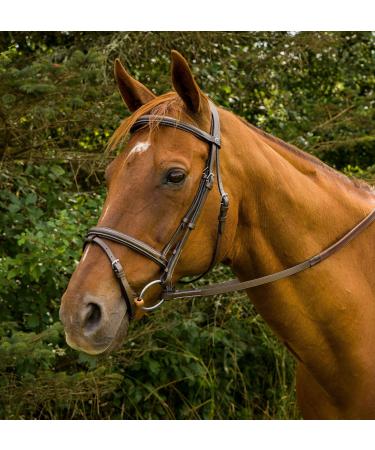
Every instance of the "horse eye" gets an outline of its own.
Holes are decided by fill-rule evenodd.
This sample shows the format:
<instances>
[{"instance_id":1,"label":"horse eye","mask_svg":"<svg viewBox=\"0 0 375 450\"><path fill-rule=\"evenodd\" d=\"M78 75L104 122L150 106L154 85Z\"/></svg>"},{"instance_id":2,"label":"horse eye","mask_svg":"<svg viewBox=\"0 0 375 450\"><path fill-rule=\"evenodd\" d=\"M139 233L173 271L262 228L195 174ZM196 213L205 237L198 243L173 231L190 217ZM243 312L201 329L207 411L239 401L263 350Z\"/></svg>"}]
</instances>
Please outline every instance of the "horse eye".
<instances>
[{"instance_id":1,"label":"horse eye","mask_svg":"<svg viewBox=\"0 0 375 450\"><path fill-rule=\"evenodd\" d=\"M185 180L186 176L185 172L183 170L179 169L171 169L167 174L166 179L166 183L169 184L180 184Z\"/></svg>"}]
</instances>

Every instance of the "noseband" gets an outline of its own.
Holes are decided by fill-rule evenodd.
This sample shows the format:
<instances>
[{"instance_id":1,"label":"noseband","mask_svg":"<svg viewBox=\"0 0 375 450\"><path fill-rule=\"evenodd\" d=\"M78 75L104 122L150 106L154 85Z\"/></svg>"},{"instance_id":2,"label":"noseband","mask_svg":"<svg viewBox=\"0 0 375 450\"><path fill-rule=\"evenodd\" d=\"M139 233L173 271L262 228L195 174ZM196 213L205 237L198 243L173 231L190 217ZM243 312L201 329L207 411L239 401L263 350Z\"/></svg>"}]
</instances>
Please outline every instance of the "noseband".
<instances>
[{"instance_id":1,"label":"noseband","mask_svg":"<svg viewBox=\"0 0 375 450\"><path fill-rule=\"evenodd\" d=\"M224 190L221 177L219 152L220 148L220 125L219 116L216 108L210 101L211 121L211 129L208 133L194 126L169 117L149 115L141 116L130 129L132 133L144 127L155 121L160 125L175 128L192 134L196 137L209 145L208 158L196 194L190 207L184 216L174 234L161 252L141 241L125 234L107 227L95 227L90 229L85 240L85 245L92 243L98 245L108 257L115 275L118 279L122 295L126 303L129 319L135 315L135 300L143 300L146 290L155 285L160 285L162 289L161 301L150 307L140 306L145 311L152 311L161 305L166 299L208 296L243 290L277 281L312 267L329 257L353 239L375 220L375 209L359 223L340 239L332 245L313 257L285 270L258 278L242 282L235 279L220 283L213 284L199 289L190 289L176 290L172 282L172 278L183 248L198 219L208 195L213 186L216 172L216 181L221 199L218 219L216 241L215 248L209 266L205 272L188 283L196 281L210 271L217 261L229 204L228 196ZM150 259L161 267L162 273L159 279L149 282L141 291L138 297L130 287L121 264L103 239L124 245Z\"/></svg>"}]
</instances>

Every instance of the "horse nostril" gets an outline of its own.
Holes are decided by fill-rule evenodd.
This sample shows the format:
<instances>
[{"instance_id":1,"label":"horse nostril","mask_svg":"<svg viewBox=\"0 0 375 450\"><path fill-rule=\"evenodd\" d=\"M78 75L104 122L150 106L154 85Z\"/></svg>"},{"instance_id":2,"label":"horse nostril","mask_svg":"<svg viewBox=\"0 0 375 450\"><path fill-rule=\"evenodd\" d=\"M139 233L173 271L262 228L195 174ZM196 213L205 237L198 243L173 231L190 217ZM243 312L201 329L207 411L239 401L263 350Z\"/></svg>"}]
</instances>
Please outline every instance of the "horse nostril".
<instances>
[{"instance_id":1,"label":"horse nostril","mask_svg":"<svg viewBox=\"0 0 375 450\"><path fill-rule=\"evenodd\" d=\"M86 315L84 319L83 326L86 331L91 332L89 331L94 331L100 323L102 314L101 311L100 306L95 303L89 303L87 306L87 310Z\"/></svg>"}]
</instances>

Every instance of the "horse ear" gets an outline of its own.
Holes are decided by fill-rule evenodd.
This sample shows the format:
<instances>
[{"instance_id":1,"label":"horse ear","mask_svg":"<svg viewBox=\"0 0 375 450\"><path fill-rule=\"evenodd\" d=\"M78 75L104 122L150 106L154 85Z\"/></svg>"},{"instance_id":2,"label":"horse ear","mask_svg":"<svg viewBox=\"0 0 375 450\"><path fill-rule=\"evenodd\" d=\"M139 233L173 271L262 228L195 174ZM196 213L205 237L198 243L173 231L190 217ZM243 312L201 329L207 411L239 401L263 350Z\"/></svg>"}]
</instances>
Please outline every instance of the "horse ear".
<instances>
[{"instance_id":1,"label":"horse ear","mask_svg":"<svg viewBox=\"0 0 375 450\"><path fill-rule=\"evenodd\" d=\"M199 87L196 82L187 62L181 54L175 50L172 50L171 54L172 62L172 80L173 86L176 91L190 111L194 113L199 112L201 105L201 92Z\"/></svg>"},{"instance_id":2,"label":"horse ear","mask_svg":"<svg viewBox=\"0 0 375 450\"><path fill-rule=\"evenodd\" d=\"M151 91L142 84L130 76L121 63L119 59L115 59L114 72L120 93L125 103L128 107L131 112L135 111L140 107L156 97Z\"/></svg>"}]
</instances>

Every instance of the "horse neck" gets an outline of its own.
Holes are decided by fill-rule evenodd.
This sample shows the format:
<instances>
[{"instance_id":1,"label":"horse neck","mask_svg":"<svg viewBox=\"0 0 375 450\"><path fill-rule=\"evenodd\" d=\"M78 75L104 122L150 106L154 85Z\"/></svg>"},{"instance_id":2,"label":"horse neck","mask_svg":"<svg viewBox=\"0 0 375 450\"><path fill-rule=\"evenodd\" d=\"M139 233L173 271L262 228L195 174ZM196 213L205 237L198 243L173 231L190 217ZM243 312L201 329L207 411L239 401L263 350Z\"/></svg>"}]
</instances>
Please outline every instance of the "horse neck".
<instances>
[{"instance_id":1,"label":"horse neck","mask_svg":"<svg viewBox=\"0 0 375 450\"><path fill-rule=\"evenodd\" d=\"M228 251L227 260L241 281L270 274L292 266L317 254L335 242L364 218L375 206L375 194L369 189L356 187L351 181L301 152L262 134L227 113L222 118L223 142L222 164L225 185L230 194L232 214L227 233ZM375 250L372 244L375 234L374 223L342 249L316 266L285 279L249 290L248 294L257 311L299 361L299 377L296 384L303 390L303 376L309 393L313 381L315 388L312 395L318 394L326 402L336 404L350 402L352 393L362 390L365 395L375 376L375 361L373 357L375 342L375 281L373 263Z\"/></svg>"},{"instance_id":2,"label":"horse neck","mask_svg":"<svg viewBox=\"0 0 375 450\"><path fill-rule=\"evenodd\" d=\"M232 130L235 143L230 152L232 166L229 170L237 175L235 181L237 193L234 195L239 199L238 208L238 223L231 257L235 271L242 278L264 275L296 264L323 250L356 225L375 205L374 192L365 187L360 187L343 175L330 168L317 159L234 118L238 128L234 131L233 124L228 128Z\"/></svg>"},{"instance_id":3,"label":"horse neck","mask_svg":"<svg viewBox=\"0 0 375 450\"><path fill-rule=\"evenodd\" d=\"M239 279L245 280L270 274L292 266L309 258L320 252L336 241L352 228L375 207L375 198L372 191L355 187L351 181L304 154L261 134L232 117L228 117L227 123L223 120L223 133L228 132L223 142L231 143L230 157L224 159L226 149L223 145L223 173L237 174L226 185L231 187L230 194L237 212L237 222L235 236L230 245L231 250L228 254L228 261ZM311 366L318 366L322 353L308 353L318 341L321 351L331 354L330 340L341 339L336 333L344 325L336 323L344 317L336 313L351 302L363 307L358 299L369 299L374 282L360 258L371 259L374 255L368 244L369 234L374 232L374 227L364 232L349 245L319 265L291 277L250 290L248 294L258 311L278 335L299 358Z\"/></svg>"}]
</instances>

